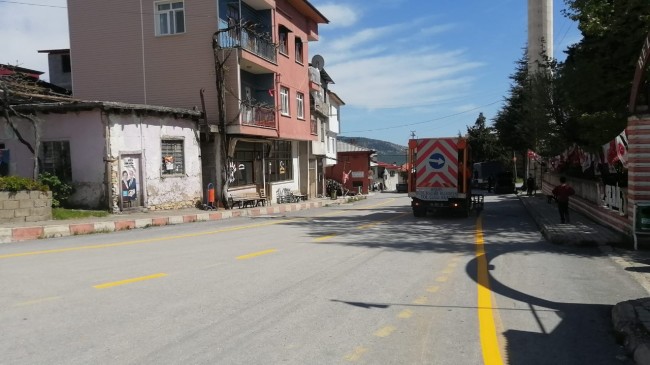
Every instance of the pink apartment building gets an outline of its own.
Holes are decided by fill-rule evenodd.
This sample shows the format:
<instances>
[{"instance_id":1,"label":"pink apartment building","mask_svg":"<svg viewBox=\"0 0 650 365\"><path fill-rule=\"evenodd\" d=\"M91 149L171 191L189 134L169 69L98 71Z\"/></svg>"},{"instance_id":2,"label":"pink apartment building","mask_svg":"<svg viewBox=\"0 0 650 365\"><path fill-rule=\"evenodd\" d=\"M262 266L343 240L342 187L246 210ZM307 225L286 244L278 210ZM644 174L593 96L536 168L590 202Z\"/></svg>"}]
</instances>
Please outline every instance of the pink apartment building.
<instances>
[{"instance_id":1,"label":"pink apartment building","mask_svg":"<svg viewBox=\"0 0 650 365\"><path fill-rule=\"evenodd\" d=\"M318 25L329 21L307 0L253 0L225 1L213 0L131 1L68 0L71 54L72 87L75 98L204 110L206 119L201 129L201 160L204 184L211 183L219 184L219 177L224 168L219 157L221 151L227 151L227 167L230 192L235 193L264 189L272 199L277 190L287 188L313 195L308 189L317 178L310 168L316 164L310 152L311 142L317 140L317 130L310 119L309 99L310 95L308 43L318 40ZM225 61L225 115L228 146L221 146L215 65L215 57Z\"/></svg>"}]
</instances>

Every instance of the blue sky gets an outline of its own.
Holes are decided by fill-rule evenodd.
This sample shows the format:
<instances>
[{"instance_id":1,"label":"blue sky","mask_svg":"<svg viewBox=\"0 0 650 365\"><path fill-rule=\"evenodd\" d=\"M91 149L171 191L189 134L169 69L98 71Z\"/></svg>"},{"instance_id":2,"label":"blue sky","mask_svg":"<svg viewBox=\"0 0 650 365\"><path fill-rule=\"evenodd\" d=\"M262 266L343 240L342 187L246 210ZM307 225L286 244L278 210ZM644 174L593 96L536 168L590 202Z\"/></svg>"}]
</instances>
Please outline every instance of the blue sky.
<instances>
[{"instance_id":1,"label":"blue sky","mask_svg":"<svg viewBox=\"0 0 650 365\"><path fill-rule=\"evenodd\" d=\"M509 76L515 71L515 64L523 55L527 40L527 0L457 0L414 1L398 0L351 0L334 2L327 0L312 0L314 4L331 22L319 28L320 41L310 43L310 54L321 54L325 60L325 69L336 83L330 87L347 103L342 110L342 135L353 137L368 137L406 145L412 130L419 137L455 136L466 131L468 125L472 126L481 111L490 122L501 106L510 84ZM564 60L563 50L581 39L576 24L562 15L563 1L554 0L554 49L556 58Z\"/></svg>"},{"instance_id":2,"label":"blue sky","mask_svg":"<svg viewBox=\"0 0 650 365\"><path fill-rule=\"evenodd\" d=\"M472 126L481 111L490 122L499 109L509 87L509 76L514 72L516 61L522 57L527 39L527 0L347 0L343 1L311 0L313 4L330 20L330 24L319 26L320 41L310 43L310 55L319 54L325 58L325 69L335 82L331 87L346 103L341 112L343 136L373 138L406 145L412 130L419 137L455 136L466 131L468 125ZM36 51L69 47L66 0L0 1L0 63L6 63L47 72L47 56ZM554 0L554 43L555 57L563 61L566 47L579 41L580 36L574 23L562 16L563 0Z\"/></svg>"}]
</instances>

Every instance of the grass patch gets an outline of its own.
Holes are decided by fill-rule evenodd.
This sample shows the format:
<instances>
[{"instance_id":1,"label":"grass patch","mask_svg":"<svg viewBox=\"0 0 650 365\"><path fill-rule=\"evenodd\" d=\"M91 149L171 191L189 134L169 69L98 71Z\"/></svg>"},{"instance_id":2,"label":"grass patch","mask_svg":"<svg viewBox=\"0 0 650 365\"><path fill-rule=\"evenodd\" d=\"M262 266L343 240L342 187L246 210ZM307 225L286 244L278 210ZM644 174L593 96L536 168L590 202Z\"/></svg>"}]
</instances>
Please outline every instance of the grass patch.
<instances>
[{"instance_id":1,"label":"grass patch","mask_svg":"<svg viewBox=\"0 0 650 365\"><path fill-rule=\"evenodd\" d=\"M61 208L53 208L52 213L53 219L58 220L75 219L79 218L96 217L104 217L110 214L106 211L82 210L69 209Z\"/></svg>"}]
</instances>

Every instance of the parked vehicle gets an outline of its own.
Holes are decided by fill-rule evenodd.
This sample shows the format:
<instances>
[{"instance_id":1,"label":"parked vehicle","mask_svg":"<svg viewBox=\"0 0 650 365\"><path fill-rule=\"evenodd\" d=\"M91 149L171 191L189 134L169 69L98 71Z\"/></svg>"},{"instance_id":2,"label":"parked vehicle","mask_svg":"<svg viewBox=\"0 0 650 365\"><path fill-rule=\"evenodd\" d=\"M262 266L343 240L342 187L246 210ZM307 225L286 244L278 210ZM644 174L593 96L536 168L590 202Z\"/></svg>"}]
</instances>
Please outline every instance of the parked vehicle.
<instances>
[{"instance_id":1,"label":"parked vehicle","mask_svg":"<svg viewBox=\"0 0 650 365\"><path fill-rule=\"evenodd\" d=\"M508 194L515 193L515 182L513 176L511 172L502 172L497 175L494 192L498 194Z\"/></svg>"},{"instance_id":2,"label":"parked vehicle","mask_svg":"<svg viewBox=\"0 0 650 365\"><path fill-rule=\"evenodd\" d=\"M408 194L412 199L411 204L414 216L419 217L424 216L429 212L435 213L440 211L453 212L467 217L472 206L471 195L471 188L472 166L470 159L470 147L465 138L456 137L454 138L435 138L413 139L409 140L409 165Z\"/></svg>"},{"instance_id":3,"label":"parked vehicle","mask_svg":"<svg viewBox=\"0 0 650 365\"><path fill-rule=\"evenodd\" d=\"M478 162L473 164L473 172L472 187L480 189L487 189L489 181L488 180L491 176L493 186L496 181L497 177L504 169L503 163L499 161L486 161L482 162Z\"/></svg>"}]
</instances>

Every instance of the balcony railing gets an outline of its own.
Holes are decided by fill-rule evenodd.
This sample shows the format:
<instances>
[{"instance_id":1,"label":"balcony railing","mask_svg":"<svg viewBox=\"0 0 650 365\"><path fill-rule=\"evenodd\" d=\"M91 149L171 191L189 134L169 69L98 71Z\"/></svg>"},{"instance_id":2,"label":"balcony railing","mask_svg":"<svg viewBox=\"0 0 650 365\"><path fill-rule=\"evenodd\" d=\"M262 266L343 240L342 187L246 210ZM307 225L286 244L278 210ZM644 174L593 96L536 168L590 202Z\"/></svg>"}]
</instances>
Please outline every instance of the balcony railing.
<instances>
[{"instance_id":1,"label":"balcony railing","mask_svg":"<svg viewBox=\"0 0 650 365\"><path fill-rule=\"evenodd\" d=\"M222 48L233 48L240 47L247 50L252 53L271 62L276 63L277 59L276 45L271 40L269 36L265 34L263 35L248 29L236 27L228 31L221 32L219 35L219 46Z\"/></svg>"},{"instance_id":2,"label":"balcony railing","mask_svg":"<svg viewBox=\"0 0 650 365\"><path fill-rule=\"evenodd\" d=\"M256 106L243 106L242 117L242 124L250 126L270 128L276 128L276 122L275 118L276 114L275 110L272 108Z\"/></svg>"}]
</instances>

